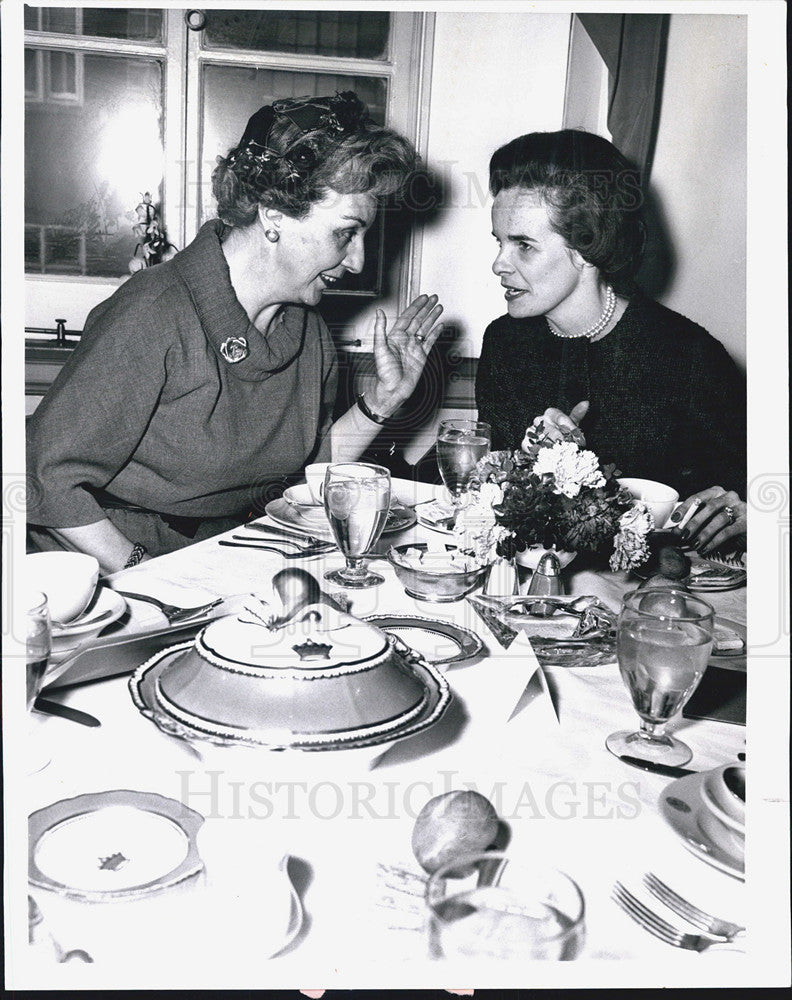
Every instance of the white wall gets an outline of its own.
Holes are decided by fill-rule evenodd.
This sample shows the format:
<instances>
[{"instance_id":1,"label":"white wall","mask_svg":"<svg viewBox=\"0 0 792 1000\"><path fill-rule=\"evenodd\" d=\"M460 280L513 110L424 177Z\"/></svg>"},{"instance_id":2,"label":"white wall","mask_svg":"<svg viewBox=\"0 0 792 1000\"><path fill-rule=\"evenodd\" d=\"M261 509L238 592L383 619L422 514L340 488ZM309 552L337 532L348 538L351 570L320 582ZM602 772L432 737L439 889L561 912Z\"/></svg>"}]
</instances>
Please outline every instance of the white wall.
<instances>
[{"instance_id":1,"label":"white wall","mask_svg":"<svg viewBox=\"0 0 792 1000\"><path fill-rule=\"evenodd\" d=\"M500 286L491 269L496 247L491 235L490 198L487 192L489 158L497 147L528 131L560 129L563 110L570 21L569 14L493 13L438 13L436 17L427 159L430 167L441 172L448 189L444 208L436 222L424 232L421 265L421 291L438 293L445 307L445 319L460 329L459 351L463 356L478 356L485 326L506 310Z\"/></svg>"},{"instance_id":2,"label":"white wall","mask_svg":"<svg viewBox=\"0 0 792 1000\"><path fill-rule=\"evenodd\" d=\"M746 275L746 16L728 15L673 14L670 21L662 105L651 184L661 205L675 261L671 284L659 298L666 305L700 323L721 341L739 364L745 363Z\"/></svg>"}]
</instances>

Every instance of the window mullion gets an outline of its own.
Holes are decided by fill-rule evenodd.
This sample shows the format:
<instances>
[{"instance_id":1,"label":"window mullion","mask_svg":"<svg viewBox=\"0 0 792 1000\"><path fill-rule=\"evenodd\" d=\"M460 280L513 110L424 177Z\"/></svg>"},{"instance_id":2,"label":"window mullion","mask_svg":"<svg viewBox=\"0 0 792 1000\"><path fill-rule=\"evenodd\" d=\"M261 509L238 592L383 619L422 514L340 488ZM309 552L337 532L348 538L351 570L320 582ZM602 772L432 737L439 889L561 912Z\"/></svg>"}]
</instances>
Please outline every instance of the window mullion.
<instances>
[{"instance_id":1,"label":"window mullion","mask_svg":"<svg viewBox=\"0 0 792 1000\"><path fill-rule=\"evenodd\" d=\"M45 32L35 32L27 31L24 36L24 44L41 49L78 51L105 55L130 56L141 56L162 59L167 51L162 44L148 44L122 39L109 39L70 35L55 35Z\"/></svg>"},{"instance_id":2,"label":"window mullion","mask_svg":"<svg viewBox=\"0 0 792 1000\"><path fill-rule=\"evenodd\" d=\"M189 240L185 207L187 199L187 175L189 159L187 134L186 107L187 75L187 31L181 11L167 10L165 25L167 43L165 64L163 134L165 156L162 212L168 240L179 249L183 248Z\"/></svg>"},{"instance_id":3,"label":"window mullion","mask_svg":"<svg viewBox=\"0 0 792 1000\"><path fill-rule=\"evenodd\" d=\"M206 64L263 68L278 70L329 74L383 77L390 77L393 72L392 62L313 55L298 55L270 52L246 52L215 49L197 49L196 56L202 64Z\"/></svg>"}]
</instances>

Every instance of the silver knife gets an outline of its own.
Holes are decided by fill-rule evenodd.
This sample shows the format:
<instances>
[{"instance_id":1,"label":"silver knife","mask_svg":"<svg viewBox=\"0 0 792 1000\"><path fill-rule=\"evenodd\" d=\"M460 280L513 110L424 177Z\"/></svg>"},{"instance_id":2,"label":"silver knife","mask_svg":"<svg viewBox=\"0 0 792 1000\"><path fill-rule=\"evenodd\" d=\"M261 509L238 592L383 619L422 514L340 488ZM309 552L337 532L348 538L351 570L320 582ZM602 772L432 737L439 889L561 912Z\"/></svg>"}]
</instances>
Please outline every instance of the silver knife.
<instances>
[{"instance_id":1,"label":"silver knife","mask_svg":"<svg viewBox=\"0 0 792 1000\"><path fill-rule=\"evenodd\" d=\"M681 767L662 764L649 761L627 755L619 755L619 759L623 762L631 766L662 775L676 778L694 774L699 772L695 770Z\"/></svg>"},{"instance_id":2,"label":"silver knife","mask_svg":"<svg viewBox=\"0 0 792 1000\"><path fill-rule=\"evenodd\" d=\"M52 700L38 696L34 705L34 709L39 712L59 717L90 727L98 727L101 725L100 721L90 714Z\"/></svg>"}]
</instances>

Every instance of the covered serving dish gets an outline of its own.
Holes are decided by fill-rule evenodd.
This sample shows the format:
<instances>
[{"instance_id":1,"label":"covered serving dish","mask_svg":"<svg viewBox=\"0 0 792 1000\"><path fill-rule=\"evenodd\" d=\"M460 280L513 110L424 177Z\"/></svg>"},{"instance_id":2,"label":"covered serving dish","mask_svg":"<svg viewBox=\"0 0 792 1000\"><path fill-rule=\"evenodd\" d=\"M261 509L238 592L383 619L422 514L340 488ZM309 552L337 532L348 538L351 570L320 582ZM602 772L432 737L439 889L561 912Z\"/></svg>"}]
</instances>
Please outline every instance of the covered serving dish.
<instances>
[{"instance_id":1,"label":"covered serving dish","mask_svg":"<svg viewBox=\"0 0 792 1000\"><path fill-rule=\"evenodd\" d=\"M210 622L194 640L163 650L140 667L129 683L137 707L165 730L179 736L213 741L308 749L330 749L384 742L411 734L433 723L443 714L450 698L447 682L435 668L393 635L323 604L315 604L302 609L297 619L277 627L252 609Z\"/></svg>"}]
</instances>

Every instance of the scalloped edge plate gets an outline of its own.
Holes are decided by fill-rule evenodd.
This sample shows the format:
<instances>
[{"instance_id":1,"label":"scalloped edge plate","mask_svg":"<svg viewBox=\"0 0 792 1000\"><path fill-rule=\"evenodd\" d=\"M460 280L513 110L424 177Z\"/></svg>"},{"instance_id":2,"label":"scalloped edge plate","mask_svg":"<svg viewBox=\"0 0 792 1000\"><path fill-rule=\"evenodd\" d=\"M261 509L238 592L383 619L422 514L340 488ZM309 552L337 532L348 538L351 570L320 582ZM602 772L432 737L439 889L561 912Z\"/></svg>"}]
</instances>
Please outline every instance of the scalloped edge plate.
<instances>
[{"instance_id":1,"label":"scalloped edge plate","mask_svg":"<svg viewBox=\"0 0 792 1000\"><path fill-rule=\"evenodd\" d=\"M68 799L60 800L34 812L28 818L28 880L30 884L70 897L93 901L104 901L142 896L163 890L201 872L204 866L197 849L196 837L205 817L178 801L152 792L144 792L126 789L117 789L84 794ZM113 889L87 889L69 885L48 875L40 869L36 859L38 847L45 837L55 834L60 827L102 810L119 806L136 809L155 815L173 824L183 835L185 842L185 854L180 863L164 872L156 878L140 884Z\"/></svg>"}]
</instances>

